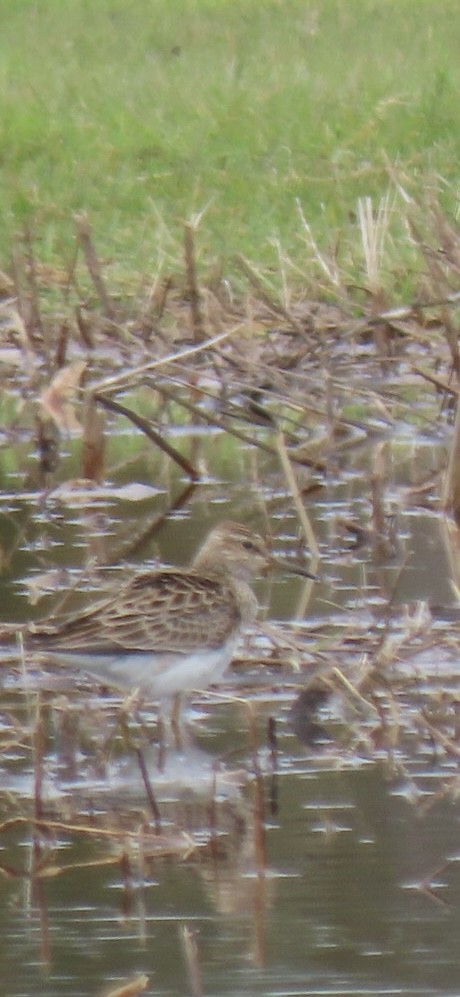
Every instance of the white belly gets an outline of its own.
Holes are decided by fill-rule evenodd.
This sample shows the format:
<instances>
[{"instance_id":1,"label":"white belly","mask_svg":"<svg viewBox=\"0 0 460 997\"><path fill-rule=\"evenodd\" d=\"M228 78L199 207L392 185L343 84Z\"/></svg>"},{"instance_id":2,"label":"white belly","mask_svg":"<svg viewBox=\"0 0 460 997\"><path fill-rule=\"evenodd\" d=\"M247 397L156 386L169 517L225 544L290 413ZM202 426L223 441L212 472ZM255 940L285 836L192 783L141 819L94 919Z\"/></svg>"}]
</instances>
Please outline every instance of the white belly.
<instances>
[{"instance_id":1,"label":"white belly","mask_svg":"<svg viewBox=\"0 0 460 997\"><path fill-rule=\"evenodd\" d=\"M54 664L72 668L93 676L111 685L131 690L138 688L148 697L155 700L169 697L181 692L205 689L210 685L219 682L231 660L236 643L234 639L218 649L202 650L187 654L144 652L112 652L95 654L81 651L69 652L45 652L45 658Z\"/></svg>"}]
</instances>

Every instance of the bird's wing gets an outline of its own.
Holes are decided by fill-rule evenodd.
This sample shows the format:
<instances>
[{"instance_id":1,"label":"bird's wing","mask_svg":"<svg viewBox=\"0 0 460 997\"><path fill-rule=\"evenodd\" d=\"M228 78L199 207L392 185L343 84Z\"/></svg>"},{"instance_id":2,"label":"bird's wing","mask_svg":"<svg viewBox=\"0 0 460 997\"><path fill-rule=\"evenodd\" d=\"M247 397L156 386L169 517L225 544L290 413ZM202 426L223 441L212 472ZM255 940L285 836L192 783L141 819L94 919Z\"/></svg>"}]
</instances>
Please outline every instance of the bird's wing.
<instances>
[{"instance_id":1,"label":"bird's wing","mask_svg":"<svg viewBox=\"0 0 460 997\"><path fill-rule=\"evenodd\" d=\"M98 603L89 610L57 621L31 625L27 634L27 643L47 650L109 652L113 649L185 653L203 644L210 648L218 647L233 635L241 624L241 616L232 586L213 578L206 578L197 573L167 570L138 574L116 594Z\"/></svg>"}]
</instances>

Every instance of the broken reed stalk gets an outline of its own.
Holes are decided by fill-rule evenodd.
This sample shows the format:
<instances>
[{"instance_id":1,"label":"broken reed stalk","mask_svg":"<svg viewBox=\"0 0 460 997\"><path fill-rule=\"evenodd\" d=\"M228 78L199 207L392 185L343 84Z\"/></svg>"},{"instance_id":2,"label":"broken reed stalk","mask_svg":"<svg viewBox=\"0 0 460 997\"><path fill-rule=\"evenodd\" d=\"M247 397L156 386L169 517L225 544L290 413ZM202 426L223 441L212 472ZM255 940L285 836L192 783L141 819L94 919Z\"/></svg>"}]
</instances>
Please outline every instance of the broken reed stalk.
<instances>
[{"instance_id":1,"label":"broken reed stalk","mask_svg":"<svg viewBox=\"0 0 460 997\"><path fill-rule=\"evenodd\" d=\"M91 238L91 228L86 214L83 212L75 215L74 218L78 241L82 249L88 271L101 304L104 316L112 322L116 316L115 308L107 291L102 273L101 265Z\"/></svg>"},{"instance_id":2,"label":"broken reed stalk","mask_svg":"<svg viewBox=\"0 0 460 997\"><path fill-rule=\"evenodd\" d=\"M61 323L60 329L57 338L54 356L54 365L57 370L65 366L67 357L67 351L70 333L70 326L69 321L65 318Z\"/></svg>"},{"instance_id":3,"label":"broken reed stalk","mask_svg":"<svg viewBox=\"0 0 460 997\"><path fill-rule=\"evenodd\" d=\"M23 334L23 345L30 347L34 353L44 344L38 333L34 317L34 307L31 300L30 289L30 279L26 281L29 286L26 286L24 260L15 249L12 254L11 267L13 276L14 288L17 304L17 309Z\"/></svg>"},{"instance_id":4,"label":"broken reed stalk","mask_svg":"<svg viewBox=\"0 0 460 997\"><path fill-rule=\"evenodd\" d=\"M104 434L105 420L105 413L98 408L93 394L89 392L85 399L83 427L82 454L82 477L95 482L101 482L104 476L104 470L106 442Z\"/></svg>"},{"instance_id":5,"label":"broken reed stalk","mask_svg":"<svg viewBox=\"0 0 460 997\"><path fill-rule=\"evenodd\" d=\"M96 343L93 330L92 329L91 324L87 319L83 308L77 305L75 309L75 316L77 328L84 346L86 348L91 351L95 350Z\"/></svg>"},{"instance_id":6,"label":"broken reed stalk","mask_svg":"<svg viewBox=\"0 0 460 997\"><path fill-rule=\"evenodd\" d=\"M457 524L460 524L460 401L457 397L457 406L452 440L447 470L443 489L442 504L443 510L451 514L454 518Z\"/></svg>"},{"instance_id":7,"label":"broken reed stalk","mask_svg":"<svg viewBox=\"0 0 460 997\"><path fill-rule=\"evenodd\" d=\"M191 318L193 337L196 344L202 343L205 338L205 333L204 322L201 307L201 298L198 285L197 276L194 234L195 230L193 225L188 221L184 227L184 255L186 271L187 285L187 289L190 305Z\"/></svg>"},{"instance_id":8,"label":"broken reed stalk","mask_svg":"<svg viewBox=\"0 0 460 997\"><path fill-rule=\"evenodd\" d=\"M162 279L155 277L152 287L148 295L147 300L142 309L138 320L139 328L141 332L143 341L146 345L150 343L154 332L158 331L159 324L163 316L166 306L168 295L173 285L172 275L168 275Z\"/></svg>"},{"instance_id":9,"label":"broken reed stalk","mask_svg":"<svg viewBox=\"0 0 460 997\"><path fill-rule=\"evenodd\" d=\"M30 230L26 227L24 235L25 255L28 289L29 320L34 338L37 334L44 348L45 355L49 358L50 352L46 327L42 320L41 316L37 277L37 270L32 239L31 237Z\"/></svg>"},{"instance_id":10,"label":"broken reed stalk","mask_svg":"<svg viewBox=\"0 0 460 997\"><path fill-rule=\"evenodd\" d=\"M164 440L159 433L154 430L148 421L141 416L111 398L99 393L94 393L95 400L105 408L118 414L124 415L130 422L138 428L161 450L174 461L177 465L181 467L194 483L199 481L200 477L199 473L183 455Z\"/></svg>"},{"instance_id":11,"label":"broken reed stalk","mask_svg":"<svg viewBox=\"0 0 460 997\"><path fill-rule=\"evenodd\" d=\"M460 531L457 524L454 519L446 515L442 522L442 539L448 565L448 576L450 579L450 586L458 604L460 603Z\"/></svg>"},{"instance_id":12,"label":"broken reed stalk","mask_svg":"<svg viewBox=\"0 0 460 997\"><path fill-rule=\"evenodd\" d=\"M291 460L286 447L283 434L280 430L275 436L276 447L283 470L305 538L310 548L313 558L318 559L320 555L320 550L306 510L301 497L297 481L292 467Z\"/></svg>"},{"instance_id":13,"label":"broken reed stalk","mask_svg":"<svg viewBox=\"0 0 460 997\"><path fill-rule=\"evenodd\" d=\"M452 318L448 308L445 306L441 308L441 320L449 350L451 355L452 368L458 381L460 375L460 357L458 341L458 331Z\"/></svg>"}]
</instances>

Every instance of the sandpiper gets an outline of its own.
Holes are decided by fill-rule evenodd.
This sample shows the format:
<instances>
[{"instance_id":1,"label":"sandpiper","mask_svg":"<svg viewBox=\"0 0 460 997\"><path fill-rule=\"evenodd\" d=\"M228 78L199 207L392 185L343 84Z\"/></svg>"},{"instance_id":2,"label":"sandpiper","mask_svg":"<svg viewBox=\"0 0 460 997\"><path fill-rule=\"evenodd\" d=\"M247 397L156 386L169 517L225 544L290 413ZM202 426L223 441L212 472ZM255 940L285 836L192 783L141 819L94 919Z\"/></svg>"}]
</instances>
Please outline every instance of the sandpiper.
<instances>
[{"instance_id":1,"label":"sandpiper","mask_svg":"<svg viewBox=\"0 0 460 997\"><path fill-rule=\"evenodd\" d=\"M258 604L250 583L256 575L276 562L264 540L241 525L227 520L211 530L188 569L169 568L139 573L113 594L84 611L60 620L31 624L23 632L25 649L41 652L48 660L80 670L108 684L131 690L138 689L142 695L154 700L161 700L189 690L202 690L220 681L231 660L239 637L255 620Z\"/></svg>"}]
</instances>

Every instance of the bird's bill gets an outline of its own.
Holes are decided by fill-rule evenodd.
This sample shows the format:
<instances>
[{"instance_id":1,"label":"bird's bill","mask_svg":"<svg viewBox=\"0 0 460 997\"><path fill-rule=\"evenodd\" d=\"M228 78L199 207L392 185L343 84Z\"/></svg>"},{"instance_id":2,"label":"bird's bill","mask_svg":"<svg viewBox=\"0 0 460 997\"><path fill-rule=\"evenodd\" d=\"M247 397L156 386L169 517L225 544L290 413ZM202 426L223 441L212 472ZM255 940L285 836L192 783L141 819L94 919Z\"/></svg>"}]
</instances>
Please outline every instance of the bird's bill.
<instances>
[{"instance_id":1,"label":"bird's bill","mask_svg":"<svg viewBox=\"0 0 460 997\"><path fill-rule=\"evenodd\" d=\"M318 575L308 570L304 566L294 559L290 560L274 557L270 559L270 564L269 566L288 573L313 580L318 580Z\"/></svg>"}]
</instances>

